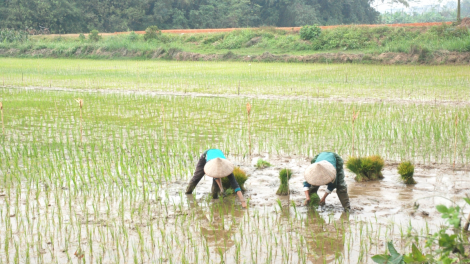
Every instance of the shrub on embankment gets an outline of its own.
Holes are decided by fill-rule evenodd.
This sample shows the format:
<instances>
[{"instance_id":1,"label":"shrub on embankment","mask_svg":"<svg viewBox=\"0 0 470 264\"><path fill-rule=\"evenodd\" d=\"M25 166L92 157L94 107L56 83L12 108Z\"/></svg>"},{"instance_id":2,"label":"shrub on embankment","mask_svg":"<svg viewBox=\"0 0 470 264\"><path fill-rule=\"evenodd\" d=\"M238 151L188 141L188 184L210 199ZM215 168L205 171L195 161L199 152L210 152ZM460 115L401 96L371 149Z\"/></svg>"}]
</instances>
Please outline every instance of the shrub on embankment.
<instances>
[{"instance_id":1,"label":"shrub on embankment","mask_svg":"<svg viewBox=\"0 0 470 264\"><path fill-rule=\"evenodd\" d=\"M468 28L443 25L427 28L358 27L352 26L322 30L320 34L311 40L304 40L300 37L298 32L279 30L272 28L251 29L220 33L196 34L161 34L158 38L145 40L143 35L137 34L105 36L100 41L81 40L77 37L62 37L32 36L27 41L0 42L0 56L25 57L58 57L103 58L171 59L196 60L248 60L263 53L269 55L258 59L265 61L298 61L309 62L313 59L304 58L298 59L286 58L286 56L301 56L344 53L350 56L362 53L360 60L350 59L333 60L323 59L327 62L381 62L373 58L383 53L398 53L417 58L409 60L418 63L446 63L441 59L434 58L435 53L450 52L470 52L470 34ZM396 63L409 63L399 59ZM185 53L180 56L174 56L179 53Z\"/></svg>"}]
</instances>

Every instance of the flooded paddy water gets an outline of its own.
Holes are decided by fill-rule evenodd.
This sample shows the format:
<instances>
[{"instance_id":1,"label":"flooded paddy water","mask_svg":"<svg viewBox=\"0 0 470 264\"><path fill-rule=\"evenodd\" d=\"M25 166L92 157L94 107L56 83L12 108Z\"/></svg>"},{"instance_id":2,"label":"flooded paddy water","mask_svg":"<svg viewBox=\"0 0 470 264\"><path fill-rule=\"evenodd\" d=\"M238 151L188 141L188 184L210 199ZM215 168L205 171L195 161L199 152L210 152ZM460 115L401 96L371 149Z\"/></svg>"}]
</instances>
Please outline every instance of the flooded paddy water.
<instances>
[{"instance_id":1,"label":"flooded paddy water","mask_svg":"<svg viewBox=\"0 0 470 264\"><path fill-rule=\"evenodd\" d=\"M410 252L411 244L425 245L426 236L439 230L447 222L435 208L439 204L450 206L454 202L463 208L462 214L467 216L470 211L463 200L469 193L470 183L469 161L470 155L470 112L469 101L448 96L441 100L432 96L419 96L407 99L374 97L344 97L333 94L324 97L270 95L265 89L264 94L243 96L166 91L155 92L56 88L31 87L0 88L0 99L3 103L5 131L0 140L0 263L372 263L371 256L386 252L386 243L392 240L400 253ZM355 149L359 155L380 154L386 161L383 180L371 182L355 182L353 174L345 169L352 210L347 214L343 210L335 192L327 198L325 206L316 208L303 207L304 195L302 189L303 173L312 157L322 151L334 151L346 160L351 154L351 140L354 135ZM192 195L183 194L201 153L207 148L223 149L228 158L249 174L244 195L250 205L244 210L233 194L216 200L210 197L212 178L204 177ZM396 165L405 159L415 163L415 185L404 185L399 178ZM289 183L290 195L276 196L280 182L278 175L282 168L292 169L294 174ZM248 101L252 106L251 125L248 131L245 106ZM256 169L254 165L260 157L273 165L264 169ZM353 135L351 127L351 113L361 111ZM85 102L81 112L77 103L78 97ZM320 196L326 191L324 185L319 191ZM459 88L458 93L465 94L465 90Z\"/></svg>"}]
</instances>

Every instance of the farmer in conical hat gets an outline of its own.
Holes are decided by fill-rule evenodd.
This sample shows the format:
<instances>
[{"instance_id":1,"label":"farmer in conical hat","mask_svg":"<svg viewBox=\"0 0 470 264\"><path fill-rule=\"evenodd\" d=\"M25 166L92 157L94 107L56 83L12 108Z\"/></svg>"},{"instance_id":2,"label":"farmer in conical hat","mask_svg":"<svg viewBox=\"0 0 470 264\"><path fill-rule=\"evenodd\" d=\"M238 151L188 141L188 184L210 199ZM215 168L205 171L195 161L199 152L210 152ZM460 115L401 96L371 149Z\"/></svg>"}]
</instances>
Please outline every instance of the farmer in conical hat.
<instances>
[{"instance_id":1,"label":"farmer in conical hat","mask_svg":"<svg viewBox=\"0 0 470 264\"><path fill-rule=\"evenodd\" d=\"M228 177L232 188L239 198L243 207L246 207L246 203L242 194L241 189L233 174L234 166L231 162L227 160L222 151L218 149L209 149L202 154L198 163L196 169L187 189L185 193L187 194L191 194L196 186L202 178L205 175L213 177L212 192L213 199L217 199L219 192L223 194L223 189L222 185L221 178Z\"/></svg>"},{"instance_id":2,"label":"farmer in conical hat","mask_svg":"<svg viewBox=\"0 0 470 264\"><path fill-rule=\"evenodd\" d=\"M327 196L336 188L338 197L345 211L349 211L350 207L349 196L347 190L347 186L344 179L344 171L343 167L344 161L338 154L330 152L322 152L314 157L311 162L312 163L306 170L304 174L305 180L304 185L304 189L306 197L305 205L310 201L310 194L316 193L321 185L327 185L327 189L326 192L320 201L320 205L324 205Z\"/></svg>"}]
</instances>

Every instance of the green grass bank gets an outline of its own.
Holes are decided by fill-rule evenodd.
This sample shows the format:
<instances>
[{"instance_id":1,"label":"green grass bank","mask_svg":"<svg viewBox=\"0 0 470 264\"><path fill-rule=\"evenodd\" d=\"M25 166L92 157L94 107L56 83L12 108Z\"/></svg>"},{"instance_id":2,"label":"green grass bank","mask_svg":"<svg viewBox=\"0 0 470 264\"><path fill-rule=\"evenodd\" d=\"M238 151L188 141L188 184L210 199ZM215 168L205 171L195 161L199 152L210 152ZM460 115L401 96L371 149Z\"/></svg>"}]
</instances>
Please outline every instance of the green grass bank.
<instances>
[{"instance_id":1,"label":"green grass bank","mask_svg":"<svg viewBox=\"0 0 470 264\"><path fill-rule=\"evenodd\" d=\"M134 34L106 36L96 41L83 37L57 37L35 36L23 41L3 41L0 45L0 57L26 57L31 58L60 57L120 59L124 58L145 60L150 59L206 61L208 60L253 61L320 62L349 62L383 64L470 64L470 35L468 27L442 25L427 28L423 27L398 28L386 27L364 27L350 26L322 30L321 34L309 40L302 39L297 32L292 32L270 28L251 29L220 33L194 34L161 34L155 39L145 40L143 35Z\"/></svg>"}]
</instances>

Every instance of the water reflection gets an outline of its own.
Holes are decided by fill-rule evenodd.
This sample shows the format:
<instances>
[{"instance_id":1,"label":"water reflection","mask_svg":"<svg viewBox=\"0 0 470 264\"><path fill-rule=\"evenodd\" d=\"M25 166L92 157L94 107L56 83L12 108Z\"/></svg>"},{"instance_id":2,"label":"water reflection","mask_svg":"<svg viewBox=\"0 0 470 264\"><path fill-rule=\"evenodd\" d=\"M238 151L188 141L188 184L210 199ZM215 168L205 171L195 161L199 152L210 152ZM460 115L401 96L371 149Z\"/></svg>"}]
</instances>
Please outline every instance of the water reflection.
<instances>
[{"instance_id":1,"label":"water reflection","mask_svg":"<svg viewBox=\"0 0 470 264\"><path fill-rule=\"evenodd\" d=\"M344 249L346 230L348 230L349 220L349 213L343 212L337 220L332 215L326 220L313 210L309 210L305 225L305 239L309 252L307 255L308 260L312 263L330 263L337 262L339 258L344 258Z\"/></svg>"},{"instance_id":2,"label":"water reflection","mask_svg":"<svg viewBox=\"0 0 470 264\"><path fill-rule=\"evenodd\" d=\"M219 199L215 202L210 203L207 207L201 207L193 196L194 195L187 195L188 204L192 210L196 213L201 234L205 239L209 247L213 247L216 248L217 252L226 251L235 245L235 244L232 238L235 233L239 230L241 222L247 210L239 209L237 208L233 199L229 198Z\"/></svg>"}]
</instances>

